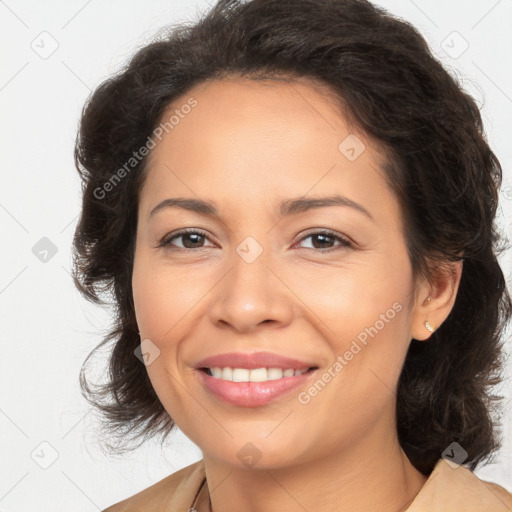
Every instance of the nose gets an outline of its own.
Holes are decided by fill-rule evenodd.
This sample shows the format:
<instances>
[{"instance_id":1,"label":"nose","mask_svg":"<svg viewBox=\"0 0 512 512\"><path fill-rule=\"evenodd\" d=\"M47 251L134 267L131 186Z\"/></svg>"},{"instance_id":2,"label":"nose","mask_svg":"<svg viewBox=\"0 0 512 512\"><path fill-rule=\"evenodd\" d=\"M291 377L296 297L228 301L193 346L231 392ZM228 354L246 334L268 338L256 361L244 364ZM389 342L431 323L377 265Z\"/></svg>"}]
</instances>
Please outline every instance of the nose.
<instances>
[{"instance_id":1,"label":"nose","mask_svg":"<svg viewBox=\"0 0 512 512\"><path fill-rule=\"evenodd\" d=\"M264 325L272 325L276 328L285 326L290 323L293 317L293 294L285 284L285 280L262 254L255 262L249 263L242 258L235 254L228 272L212 291L212 299L209 310L210 319L217 327L230 328L240 333L247 333L256 331Z\"/></svg>"}]
</instances>

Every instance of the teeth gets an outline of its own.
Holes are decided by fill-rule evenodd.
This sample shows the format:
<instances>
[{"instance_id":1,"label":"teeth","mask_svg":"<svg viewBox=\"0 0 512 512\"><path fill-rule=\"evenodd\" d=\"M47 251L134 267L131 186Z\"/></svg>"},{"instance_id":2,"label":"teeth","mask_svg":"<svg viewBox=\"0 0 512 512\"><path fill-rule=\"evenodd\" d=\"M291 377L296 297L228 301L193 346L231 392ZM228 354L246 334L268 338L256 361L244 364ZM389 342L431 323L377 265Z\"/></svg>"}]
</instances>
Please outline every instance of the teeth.
<instances>
[{"instance_id":1,"label":"teeth","mask_svg":"<svg viewBox=\"0 0 512 512\"><path fill-rule=\"evenodd\" d=\"M235 368L232 372L232 378L233 382L246 382L250 381L250 370L248 369Z\"/></svg>"},{"instance_id":2,"label":"teeth","mask_svg":"<svg viewBox=\"0 0 512 512\"><path fill-rule=\"evenodd\" d=\"M270 380L276 380L282 378L283 378L283 370L279 368L268 368L267 373L267 379Z\"/></svg>"},{"instance_id":3,"label":"teeth","mask_svg":"<svg viewBox=\"0 0 512 512\"><path fill-rule=\"evenodd\" d=\"M274 368L259 368L255 369L237 368L232 368L228 367L222 368L216 367L214 368L209 368L211 374L214 378L218 378L229 381L238 382L261 382L280 379L284 377L290 377L303 374L307 370L301 370Z\"/></svg>"},{"instance_id":4,"label":"teeth","mask_svg":"<svg viewBox=\"0 0 512 512\"><path fill-rule=\"evenodd\" d=\"M247 378L245 382L249 381L254 382L262 382L267 380L267 372L266 368L260 368L256 369L246 370L247 372Z\"/></svg>"},{"instance_id":5,"label":"teeth","mask_svg":"<svg viewBox=\"0 0 512 512\"><path fill-rule=\"evenodd\" d=\"M232 368L227 367L222 369L221 368L222 373L222 377L220 377L224 380L232 381L233 379L233 372Z\"/></svg>"},{"instance_id":6,"label":"teeth","mask_svg":"<svg viewBox=\"0 0 512 512\"><path fill-rule=\"evenodd\" d=\"M218 378L222 378L222 373L223 373L221 368L213 368L209 369L211 370L213 377Z\"/></svg>"}]
</instances>

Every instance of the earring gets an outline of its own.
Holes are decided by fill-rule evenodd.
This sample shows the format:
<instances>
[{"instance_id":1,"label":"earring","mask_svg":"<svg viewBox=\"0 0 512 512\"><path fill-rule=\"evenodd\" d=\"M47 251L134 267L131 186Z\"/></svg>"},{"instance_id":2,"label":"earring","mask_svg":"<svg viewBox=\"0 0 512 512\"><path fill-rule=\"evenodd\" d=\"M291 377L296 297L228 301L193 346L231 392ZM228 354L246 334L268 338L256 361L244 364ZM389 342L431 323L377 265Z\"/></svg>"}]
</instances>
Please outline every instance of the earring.
<instances>
[{"instance_id":1,"label":"earring","mask_svg":"<svg viewBox=\"0 0 512 512\"><path fill-rule=\"evenodd\" d=\"M433 333L435 330L435 328L431 325L429 321L426 321L425 324L426 329L430 332ZM430 295L427 299L427 302L429 302L431 301L431 297Z\"/></svg>"},{"instance_id":2,"label":"earring","mask_svg":"<svg viewBox=\"0 0 512 512\"><path fill-rule=\"evenodd\" d=\"M426 321L425 324L426 329L430 332L433 333L435 330L434 326L433 328L429 321Z\"/></svg>"},{"instance_id":3,"label":"earring","mask_svg":"<svg viewBox=\"0 0 512 512\"><path fill-rule=\"evenodd\" d=\"M425 327L426 327L428 332L433 332L436 330L428 320L425 323ZM427 299L427 302L430 302L432 299L433 298L429 295Z\"/></svg>"}]
</instances>

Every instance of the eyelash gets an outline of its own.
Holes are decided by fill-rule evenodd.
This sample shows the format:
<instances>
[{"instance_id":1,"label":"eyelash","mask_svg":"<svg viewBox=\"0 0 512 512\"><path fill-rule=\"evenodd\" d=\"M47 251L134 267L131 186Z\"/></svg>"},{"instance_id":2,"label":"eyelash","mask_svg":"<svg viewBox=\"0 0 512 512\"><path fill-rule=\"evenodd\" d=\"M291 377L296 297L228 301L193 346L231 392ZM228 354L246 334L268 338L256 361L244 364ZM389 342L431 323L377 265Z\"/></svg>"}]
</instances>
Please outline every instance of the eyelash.
<instances>
[{"instance_id":1,"label":"eyelash","mask_svg":"<svg viewBox=\"0 0 512 512\"><path fill-rule=\"evenodd\" d=\"M340 245L327 249L319 249L311 248L322 253L327 253L342 249L349 248L353 246L351 242L345 238L340 236L331 230L321 229L321 230L310 232L297 241L297 243L303 242L306 239L316 235L326 235L340 242ZM188 234L194 234L199 235L205 238L208 238L205 233L193 228L185 229L178 232L169 237L169 236L163 238L157 247L160 248L164 247L164 248L175 251L191 251L203 249L205 247L194 248L196 249L182 248L177 248L171 247L171 242L176 239Z\"/></svg>"}]
</instances>

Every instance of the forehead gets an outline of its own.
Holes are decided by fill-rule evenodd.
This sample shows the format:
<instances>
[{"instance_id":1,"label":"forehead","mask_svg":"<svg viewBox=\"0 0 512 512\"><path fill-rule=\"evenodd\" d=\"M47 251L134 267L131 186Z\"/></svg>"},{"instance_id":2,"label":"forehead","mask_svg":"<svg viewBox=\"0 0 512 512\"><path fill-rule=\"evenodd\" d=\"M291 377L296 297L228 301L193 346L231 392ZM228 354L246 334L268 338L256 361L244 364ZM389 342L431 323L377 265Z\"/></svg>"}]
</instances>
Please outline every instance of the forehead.
<instances>
[{"instance_id":1,"label":"forehead","mask_svg":"<svg viewBox=\"0 0 512 512\"><path fill-rule=\"evenodd\" d=\"M331 192L336 189L346 195L380 197L384 199L386 185L382 177L383 152L344 117L339 104L328 89L308 80L288 82L277 80L258 81L230 78L199 84L180 97L175 99L163 115L162 123L172 116L180 120L165 133L150 154L147 179L143 190L145 194L157 197L173 192L177 195L196 196L208 198L214 194L221 201L243 200L247 206L254 201L270 200L272 196L286 197ZM193 108L182 108L192 101L196 103Z\"/></svg>"}]
</instances>

